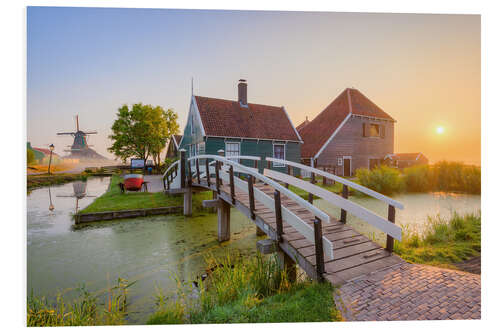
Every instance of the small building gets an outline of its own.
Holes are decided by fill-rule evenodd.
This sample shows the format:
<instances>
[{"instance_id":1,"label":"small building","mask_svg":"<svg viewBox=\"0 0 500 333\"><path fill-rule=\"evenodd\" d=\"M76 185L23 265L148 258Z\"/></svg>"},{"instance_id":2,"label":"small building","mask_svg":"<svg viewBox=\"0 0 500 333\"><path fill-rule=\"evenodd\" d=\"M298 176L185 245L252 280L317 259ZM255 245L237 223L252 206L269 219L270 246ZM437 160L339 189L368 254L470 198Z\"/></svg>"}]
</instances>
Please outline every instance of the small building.
<instances>
[{"instance_id":1,"label":"small building","mask_svg":"<svg viewBox=\"0 0 500 333\"><path fill-rule=\"evenodd\" d=\"M201 154L216 154L220 149L224 150L226 156L235 156L239 155L260 156L263 161L265 157L273 157L291 161L300 162L300 146L302 142L300 135L293 125L284 107L247 103L247 84L245 80L240 80L238 84L238 100L228 100L210 97L192 96L186 126L179 147L186 149L189 157ZM277 170L286 171L285 165L273 163L272 168ZM252 161L241 161L248 166L253 166ZM259 170L264 167L264 162L260 161Z\"/></svg>"},{"instance_id":2,"label":"small building","mask_svg":"<svg viewBox=\"0 0 500 333\"><path fill-rule=\"evenodd\" d=\"M413 166L420 165L428 165L429 161L426 156L419 152L417 153L402 153L390 154L386 156L385 161L386 164L397 168L402 169Z\"/></svg>"},{"instance_id":3,"label":"small building","mask_svg":"<svg viewBox=\"0 0 500 333\"><path fill-rule=\"evenodd\" d=\"M301 124L298 131L303 141L301 156L302 163L328 169L338 175L348 177L354 175L355 170L359 168L372 168L382 163L386 156L394 153L394 125L395 121L392 117L371 101L358 90L353 88L347 88L336 98L317 116L311 121Z\"/></svg>"},{"instance_id":4,"label":"small building","mask_svg":"<svg viewBox=\"0 0 500 333\"><path fill-rule=\"evenodd\" d=\"M169 141L168 147L167 149L166 158L172 159L176 159L174 158L178 157L178 153L179 145L182 139L182 135L172 135Z\"/></svg>"}]
</instances>

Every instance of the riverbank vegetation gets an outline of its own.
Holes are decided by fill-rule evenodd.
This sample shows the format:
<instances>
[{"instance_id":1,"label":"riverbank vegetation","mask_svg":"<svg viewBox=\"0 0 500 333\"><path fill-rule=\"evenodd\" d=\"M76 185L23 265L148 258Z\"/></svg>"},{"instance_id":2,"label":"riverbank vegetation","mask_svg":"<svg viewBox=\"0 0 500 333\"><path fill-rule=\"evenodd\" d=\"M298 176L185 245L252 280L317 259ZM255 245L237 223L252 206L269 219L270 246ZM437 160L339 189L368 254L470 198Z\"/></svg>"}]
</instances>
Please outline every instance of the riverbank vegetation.
<instances>
[{"instance_id":1,"label":"riverbank vegetation","mask_svg":"<svg viewBox=\"0 0 500 333\"><path fill-rule=\"evenodd\" d=\"M304 279L293 282L289 281L285 272L281 270L275 256L271 256L267 259L259 255L253 258L238 258L229 255L219 260L210 257L207 261L207 266L216 269L208 269L211 273L205 281L197 280L198 286L194 291L192 287L178 283L178 290L174 299L164 296L160 289L157 299L157 312L149 318L148 324L213 323L251 323L335 321L340 320L340 316L334 304L333 295L333 289L329 283L315 283ZM197 291L197 297L191 297Z\"/></svg>"},{"instance_id":2,"label":"riverbank vegetation","mask_svg":"<svg viewBox=\"0 0 500 333\"><path fill-rule=\"evenodd\" d=\"M413 263L417 263L441 266L455 268L454 264L480 255L481 251L481 213L460 215L455 212L449 220L439 217L429 217L426 229L422 232L413 231L406 228L403 232L403 238L401 242L395 240L394 251L404 259Z\"/></svg>"},{"instance_id":3,"label":"riverbank vegetation","mask_svg":"<svg viewBox=\"0 0 500 333\"><path fill-rule=\"evenodd\" d=\"M78 297L72 302L66 302L61 295L57 296L55 301L49 301L44 297L37 297L32 294L28 297L27 304L27 327L72 326L118 325L125 324L125 317L127 313L127 300L128 288L135 283L130 283L126 280L118 278L116 285L108 289L105 295L101 295L101 299L97 295L91 293L83 286L77 287Z\"/></svg>"},{"instance_id":4,"label":"riverbank vegetation","mask_svg":"<svg viewBox=\"0 0 500 333\"><path fill-rule=\"evenodd\" d=\"M432 165L424 165L405 168L402 172L396 169L383 165L370 170L364 168L356 170L356 176L360 184L381 193L389 195L394 193L403 192L457 192L475 194L481 194L481 168L477 166L466 165L458 162L452 162L442 161Z\"/></svg>"},{"instance_id":5,"label":"riverbank vegetation","mask_svg":"<svg viewBox=\"0 0 500 333\"><path fill-rule=\"evenodd\" d=\"M40 175L28 175L27 180L27 190L30 191L36 188L53 185L59 185L74 181L81 180L86 180L88 176L85 174L72 174L61 173L55 174L50 175L46 174Z\"/></svg>"},{"instance_id":6,"label":"riverbank vegetation","mask_svg":"<svg viewBox=\"0 0 500 333\"><path fill-rule=\"evenodd\" d=\"M113 175L110 181L110 185L107 191L84 209L79 212L83 214L110 211L115 211L141 209L155 208L175 206L183 206L183 199L182 195L166 195L162 192L158 192L154 193L150 192L132 192L122 193L118 185L123 179L117 175ZM211 199L211 193L207 192L201 192L193 196L193 210L196 211L201 209L203 200Z\"/></svg>"}]
</instances>

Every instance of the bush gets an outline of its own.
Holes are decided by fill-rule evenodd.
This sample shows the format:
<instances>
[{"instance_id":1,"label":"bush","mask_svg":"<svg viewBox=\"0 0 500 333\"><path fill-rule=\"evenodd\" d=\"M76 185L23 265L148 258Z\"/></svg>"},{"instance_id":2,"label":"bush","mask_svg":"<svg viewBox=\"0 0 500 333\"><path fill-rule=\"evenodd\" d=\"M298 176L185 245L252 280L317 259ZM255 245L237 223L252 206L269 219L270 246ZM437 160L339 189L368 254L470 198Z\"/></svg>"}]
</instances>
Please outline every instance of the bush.
<instances>
[{"instance_id":1,"label":"bush","mask_svg":"<svg viewBox=\"0 0 500 333\"><path fill-rule=\"evenodd\" d=\"M363 168L356 170L356 176L360 183L362 185L380 193L388 195L398 192L402 191L404 188L404 183L399 171L393 168L383 165L382 165L370 170Z\"/></svg>"},{"instance_id":2,"label":"bush","mask_svg":"<svg viewBox=\"0 0 500 333\"><path fill-rule=\"evenodd\" d=\"M33 151L34 150L28 149L27 152L27 164L30 165L34 164L35 162L35 155Z\"/></svg>"},{"instance_id":3,"label":"bush","mask_svg":"<svg viewBox=\"0 0 500 333\"><path fill-rule=\"evenodd\" d=\"M407 168L403 171L406 188L407 192L427 192L432 190L434 186L432 173L430 167L427 165L416 166Z\"/></svg>"}]
</instances>

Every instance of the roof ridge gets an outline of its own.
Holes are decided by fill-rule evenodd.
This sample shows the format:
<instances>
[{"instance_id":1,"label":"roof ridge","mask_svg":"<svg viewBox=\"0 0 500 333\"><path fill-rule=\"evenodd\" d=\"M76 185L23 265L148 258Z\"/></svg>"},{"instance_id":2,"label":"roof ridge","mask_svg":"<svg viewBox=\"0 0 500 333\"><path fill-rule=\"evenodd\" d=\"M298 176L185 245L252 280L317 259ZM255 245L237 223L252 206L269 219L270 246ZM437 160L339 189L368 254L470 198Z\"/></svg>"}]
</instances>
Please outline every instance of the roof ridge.
<instances>
[{"instance_id":1,"label":"roof ridge","mask_svg":"<svg viewBox=\"0 0 500 333\"><path fill-rule=\"evenodd\" d=\"M237 100L233 100L221 98L212 97L204 96L194 95L195 99L197 97L216 100L229 102L238 103L238 101ZM247 103L247 105L263 106L276 108L278 109L283 108L283 106L279 106L266 104L252 103Z\"/></svg>"}]
</instances>

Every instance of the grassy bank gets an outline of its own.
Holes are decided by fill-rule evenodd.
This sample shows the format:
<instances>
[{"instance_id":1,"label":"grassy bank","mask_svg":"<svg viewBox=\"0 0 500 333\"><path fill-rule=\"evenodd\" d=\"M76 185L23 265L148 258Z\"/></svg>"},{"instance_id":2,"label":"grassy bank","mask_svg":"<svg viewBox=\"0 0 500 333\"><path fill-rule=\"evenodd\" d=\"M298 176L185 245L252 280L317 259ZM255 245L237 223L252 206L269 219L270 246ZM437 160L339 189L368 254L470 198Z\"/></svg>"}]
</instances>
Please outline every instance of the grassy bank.
<instances>
[{"instance_id":1,"label":"grassy bank","mask_svg":"<svg viewBox=\"0 0 500 333\"><path fill-rule=\"evenodd\" d=\"M163 295L161 291L157 297L157 312L148 319L148 324L213 323L252 323L334 321L340 320L340 316L334 305L333 296L333 289L330 284L326 283L319 284L304 280L300 282L290 282L287 278L285 272L280 269L275 257L265 259L260 256L250 259L236 258L229 256L218 260L212 258L207 261L207 267L217 267L205 281L197 280L200 287L198 297L191 297L193 289L179 284L177 295L172 299Z\"/></svg>"},{"instance_id":2,"label":"grassy bank","mask_svg":"<svg viewBox=\"0 0 500 333\"><path fill-rule=\"evenodd\" d=\"M27 190L30 191L36 188L53 185L59 185L74 181L81 180L86 180L88 176L84 174L66 174L62 174L42 175L27 175Z\"/></svg>"},{"instance_id":3,"label":"grassy bank","mask_svg":"<svg viewBox=\"0 0 500 333\"><path fill-rule=\"evenodd\" d=\"M122 181L121 177L117 175L112 175L111 182L108 191L98 198L92 203L84 209L79 212L82 213L91 213L109 211L115 211L141 209L175 206L181 206L183 203L183 199L182 195L173 196L169 195L166 195L162 192L153 193L149 192L133 192L121 193L118 183ZM201 209L201 201L211 198L211 193L203 192L193 195L193 210L195 211Z\"/></svg>"},{"instance_id":4,"label":"grassy bank","mask_svg":"<svg viewBox=\"0 0 500 333\"><path fill-rule=\"evenodd\" d=\"M33 293L28 297L27 304L27 326L32 327L36 326L40 327L57 326L87 326L110 325L118 325L125 324L125 317L127 313L127 298L128 288L133 284L123 279L118 278L115 286L108 289L105 295L98 296L89 292L84 286L80 286L77 290L80 295L72 302L66 302L61 295L57 296L55 301L48 301L47 298L34 296Z\"/></svg>"},{"instance_id":5,"label":"grassy bank","mask_svg":"<svg viewBox=\"0 0 500 333\"><path fill-rule=\"evenodd\" d=\"M455 268L453 264L481 255L481 214L471 214L459 215L455 213L449 220L442 219L438 216L433 218L429 217L428 222L427 229L419 235L416 231L404 230L402 242L395 241L394 251L404 259L411 262Z\"/></svg>"}]
</instances>

